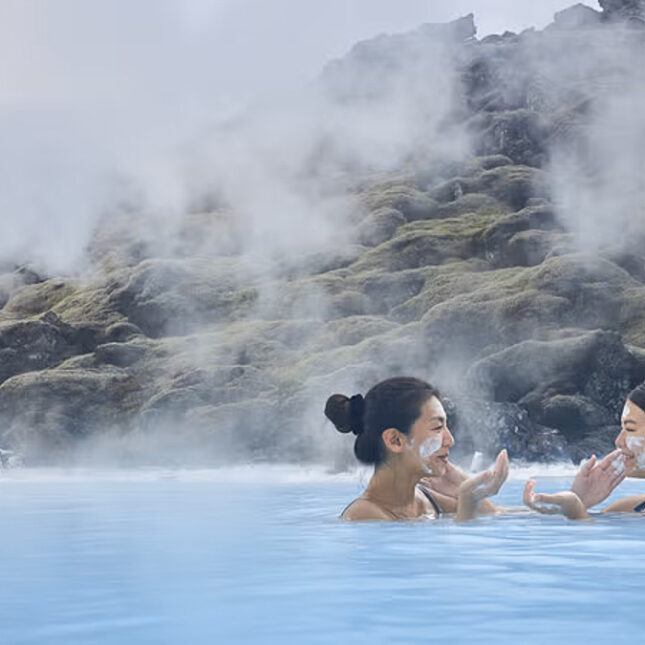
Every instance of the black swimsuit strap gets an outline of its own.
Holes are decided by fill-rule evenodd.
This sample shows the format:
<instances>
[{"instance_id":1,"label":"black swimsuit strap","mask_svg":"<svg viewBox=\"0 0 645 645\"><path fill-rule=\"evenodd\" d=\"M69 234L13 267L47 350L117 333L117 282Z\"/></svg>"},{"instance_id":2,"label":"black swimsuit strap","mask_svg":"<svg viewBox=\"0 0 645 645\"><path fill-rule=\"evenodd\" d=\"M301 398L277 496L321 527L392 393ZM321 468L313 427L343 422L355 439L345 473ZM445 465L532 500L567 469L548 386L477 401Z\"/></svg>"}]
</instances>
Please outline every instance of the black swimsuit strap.
<instances>
[{"instance_id":1,"label":"black swimsuit strap","mask_svg":"<svg viewBox=\"0 0 645 645\"><path fill-rule=\"evenodd\" d=\"M633 511L639 513L645 511L645 501L635 506L637 507L634 507Z\"/></svg>"},{"instance_id":2,"label":"black swimsuit strap","mask_svg":"<svg viewBox=\"0 0 645 645\"><path fill-rule=\"evenodd\" d=\"M441 516L442 512L440 507L428 489L419 483L417 486L426 497L433 507L434 510L437 517Z\"/></svg>"}]
</instances>

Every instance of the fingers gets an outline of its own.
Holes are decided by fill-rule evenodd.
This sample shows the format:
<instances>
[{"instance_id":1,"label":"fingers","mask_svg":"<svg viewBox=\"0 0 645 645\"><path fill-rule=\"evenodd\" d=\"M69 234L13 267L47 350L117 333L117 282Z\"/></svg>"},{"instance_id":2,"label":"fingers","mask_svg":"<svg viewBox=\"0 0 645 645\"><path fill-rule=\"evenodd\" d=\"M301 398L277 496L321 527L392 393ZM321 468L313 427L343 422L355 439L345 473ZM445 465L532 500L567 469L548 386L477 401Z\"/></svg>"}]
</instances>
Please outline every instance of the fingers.
<instances>
[{"instance_id":1,"label":"fingers","mask_svg":"<svg viewBox=\"0 0 645 645\"><path fill-rule=\"evenodd\" d=\"M525 505L531 506L534 502L534 490L537 483L533 480L527 480L524 491L523 496L523 501Z\"/></svg>"},{"instance_id":2,"label":"fingers","mask_svg":"<svg viewBox=\"0 0 645 645\"><path fill-rule=\"evenodd\" d=\"M621 455L615 459L612 463L612 476L610 482L611 490L615 489L627 476L629 469L626 463L627 460Z\"/></svg>"},{"instance_id":3,"label":"fingers","mask_svg":"<svg viewBox=\"0 0 645 645\"><path fill-rule=\"evenodd\" d=\"M593 468L597 462L597 458L595 454L588 459L583 462L579 470L579 474L585 474L590 472Z\"/></svg>"},{"instance_id":4,"label":"fingers","mask_svg":"<svg viewBox=\"0 0 645 645\"><path fill-rule=\"evenodd\" d=\"M564 501L562 494L534 494L534 502L533 509L543 514L555 514L559 513Z\"/></svg>"},{"instance_id":5,"label":"fingers","mask_svg":"<svg viewBox=\"0 0 645 645\"><path fill-rule=\"evenodd\" d=\"M508 453L506 449L503 449L498 455L496 459L495 466L495 471L501 471L505 470L507 474L509 469L509 464Z\"/></svg>"},{"instance_id":6,"label":"fingers","mask_svg":"<svg viewBox=\"0 0 645 645\"><path fill-rule=\"evenodd\" d=\"M622 455L622 451L619 449L617 449L607 455L600 461L598 465L602 470L606 470L610 468L614 460L618 457Z\"/></svg>"},{"instance_id":7,"label":"fingers","mask_svg":"<svg viewBox=\"0 0 645 645\"><path fill-rule=\"evenodd\" d=\"M465 498L470 498L473 502L477 503L494 493L491 490L491 485L490 483L493 477L493 473L490 471L484 471L478 475L469 479L460 486L459 497L465 496Z\"/></svg>"},{"instance_id":8,"label":"fingers","mask_svg":"<svg viewBox=\"0 0 645 645\"><path fill-rule=\"evenodd\" d=\"M495 495L507 479L509 472L509 464L508 455L506 450L502 450L499 454L496 460L494 470L493 477L490 484L491 491L489 494Z\"/></svg>"},{"instance_id":9,"label":"fingers","mask_svg":"<svg viewBox=\"0 0 645 645\"><path fill-rule=\"evenodd\" d=\"M473 491L478 488L488 483L493 476L493 474L489 469L475 476L470 478L464 482L461 486L462 490L469 491Z\"/></svg>"}]
</instances>

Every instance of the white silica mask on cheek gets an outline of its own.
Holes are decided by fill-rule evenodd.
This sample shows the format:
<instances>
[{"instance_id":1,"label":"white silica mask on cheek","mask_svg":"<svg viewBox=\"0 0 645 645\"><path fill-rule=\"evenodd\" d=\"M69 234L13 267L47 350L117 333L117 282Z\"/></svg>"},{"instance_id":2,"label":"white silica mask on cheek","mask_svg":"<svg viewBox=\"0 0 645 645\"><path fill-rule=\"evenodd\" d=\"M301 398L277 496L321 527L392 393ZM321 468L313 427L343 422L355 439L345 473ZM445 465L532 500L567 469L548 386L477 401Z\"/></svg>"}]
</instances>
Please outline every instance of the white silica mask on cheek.
<instances>
[{"instance_id":1,"label":"white silica mask on cheek","mask_svg":"<svg viewBox=\"0 0 645 645\"><path fill-rule=\"evenodd\" d=\"M634 437L630 436L626 438L626 445L629 450L635 453L643 451L643 437Z\"/></svg>"},{"instance_id":2,"label":"white silica mask on cheek","mask_svg":"<svg viewBox=\"0 0 645 645\"><path fill-rule=\"evenodd\" d=\"M419 449L419 453L422 459L427 459L441 449L442 443L442 438L440 434L439 436L435 437L431 437L427 439L420 445Z\"/></svg>"},{"instance_id":3,"label":"white silica mask on cheek","mask_svg":"<svg viewBox=\"0 0 645 645\"><path fill-rule=\"evenodd\" d=\"M626 438L626 445L628 449L636 455L637 464L640 469L645 469L645 451L643 445L644 441L644 437L630 437L632 436Z\"/></svg>"}]
</instances>

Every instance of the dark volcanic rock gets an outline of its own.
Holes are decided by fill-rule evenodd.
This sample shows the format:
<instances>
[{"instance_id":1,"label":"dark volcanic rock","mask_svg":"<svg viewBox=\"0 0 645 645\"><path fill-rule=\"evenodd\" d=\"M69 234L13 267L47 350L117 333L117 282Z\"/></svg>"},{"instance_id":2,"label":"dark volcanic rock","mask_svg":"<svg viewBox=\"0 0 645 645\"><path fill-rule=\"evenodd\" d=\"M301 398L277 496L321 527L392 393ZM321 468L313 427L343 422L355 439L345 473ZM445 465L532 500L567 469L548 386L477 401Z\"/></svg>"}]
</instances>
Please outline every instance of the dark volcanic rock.
<instances>
[{"instance_id":1,"label":"dark volcanic rock","mask_svg":"<svg viewBox=\"0 0 645 645\"><path fill-rule=\"evenodd\" d=\"M578 29L588 27L596 27L602 22L602 15L601 13L582 3L579 3L556 13L554 17L554 22L550 27L560 29Z\"/></svg>"},{"instance_id":2,"label":"dark volcanic rock","mask_svg":"<svg viewBox=\"0 0 645 645\"><path fill-rule=\"evenodd\" d=\"M491 155L500 154L511 158L515 163L541 167L547 158L547 148L549 132L548 127L539 114L524 108L514 110L494 111L488 111L478 115L471 123L471 128L477 136L477 154L484 155Z\"/></svg>"},{"instance_id":3,"label":"dark volcanic rock","mask_svg":"<svg viewBox=\"0 0 645 645\"><path fill-rule=\"evenodd\" d=\"M486 392L495 401L519 401L537 388L544 391L550 388L558 388L562 392L571 391L584 393L597 403L609 409L611 413L617 414L620 406L635 379L636 364L633 356L624 345L619 334L601 331L595 331L568 338L549 341L529 340L510 347L477 362L469 372L469 380L479 391ZM601 420L596 425L606 424L608 420Z\"/></svg>"},{"instance_id":4,"label":"dark volcanic rock","mask_svg":"<svg viewBox=\"0 0 645 645\"><path fill-rule=\"evenodd\" d=\"M55 314L49 313L36 320L0 323L0 383L10 377L21 373L49 368L57 365L74 355L91 351L103 339L102 327L89 324L83 325L66 325Z\"/></svg>"},{"instance_id":5,"label":"dark volcanic rock","mask_svg":"<svg viewBox=\"0 0 645 645\"><path fill-rule=\"evenodd\" d=\"M392 238L397 229L402 225L406 223L405 217L397 210L393 208L380 208L369 215L363 220L357 230L359 242L367 246L376 246Z\"/></svg>"},{"instance_id":6,"label":"dark volcanic rock","mask_svg":"<svg viewBox=\"0 0 645 645\"><path fill-rule=\"evenodd\" d=\"M48 460L68 449L77 441L103 431L125 425L134 408L140 388L136 380L121 370L111 367L104 367L100 370L56 369L28 373L13 377L0 385L0 412L4 423L0 438L3 444L12 446L31 461Z\"/></svg>"},{"instance_id":7,"label":"dark volcanic rock","mask_svg":"<svg viewBox=\"0 0 645 645\"><path fill-rule=\"evenodd\" d=\"M114 295L114 307L150 336L157 337L166 334L186 333L190 329L207 323L222 322L238 316L255 302L258 293L253 288L239 285L240 277L229 264L202 261L146 260L135 268L127 285Z\"/></svg>"},{"instance_id":8,"label":"dark volcanic rock","mask_svg":"<svg viewBox=\"0 0 645 645\"><path fill-rule=\"evenodd\" d=\"M503 448L507 448L510 457L536 461L545 461L560 460L568 457L567 443L557 430L539 425L530 418L527 412L517 405L509 403L493 403L476 400L468 404L457 406L456 435L459 441L470 440L474 449L492 456Z\"/></svg>"},{"instance_id":9,"label":"dark volcanic rock","mask_svg":"<svg viewBox=\"0 0 645 645\"><path fill-rule=\"evenodd\" d=\"M604 9L603 17L609 21L624 22L628 22L640 26L645 26L645 2L642 0L599 0L599 4Z\"/></svg>"}]
</instances>

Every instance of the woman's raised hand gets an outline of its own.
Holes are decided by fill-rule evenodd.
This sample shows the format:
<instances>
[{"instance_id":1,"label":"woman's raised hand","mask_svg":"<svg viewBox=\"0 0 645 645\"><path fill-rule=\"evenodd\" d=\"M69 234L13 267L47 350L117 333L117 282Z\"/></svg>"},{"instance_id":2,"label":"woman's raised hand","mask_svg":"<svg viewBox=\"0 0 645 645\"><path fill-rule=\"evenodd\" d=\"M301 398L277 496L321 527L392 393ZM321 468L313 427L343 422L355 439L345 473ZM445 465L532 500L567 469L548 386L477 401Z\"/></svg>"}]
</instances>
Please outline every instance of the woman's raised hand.
<instances>
[{"instance_id":1,"label":"woman's raised hand","mask_svg":"<svg viewBox=\"0 0 645 645\"><path fill-rule=\"evenodd\" d=\"M586 509L590 508L605 500L611 493L626 477L628 470L624 456L621 450L615 450L599 461L593 456L582 465L571 487L571 492L575 493Z\"/></svg>"},{"instance_id":2,"label":"woman's raised hand","mask_svg":"<svg viewBox=\"0 0 645 645\"><path fill-rule=\"evenodd\" d=\"M585 519L589 517L585 506L578 496L573 491L566 491L553 494L541 494L533 492L537 483L533 480L528 480L525 487L523 498L524 503L533 510L542 514L562 514L571 519Z\"/></svg>"},{"instance_id":3,"label":"woman's raised hand","mask_svg":"<svg viewBox=\"0 0 645 645\"><path fill-rule=\"evenodd\" d=\"M460 485L468 479L468 475L455 466L451 462L447 462L444 473L439 477L429 477L422 480L423 484L434 492L438 493L447 497L452 497L456 499L458 495Z\"/></svg>"},{"instance_id":4,"label":"woman's raised hand","mask_svg":"<svg viewBox=\"0 0 645 645\"><path fill-rule=\"evenodd\" d=\"M493 471L488 470L481 473L462 482L459 487L456 520L462 520L471 519L479 502L498 493L508 476L509 470L509 461L507 452L504 448L499 454L496 460Z\"/></svg>"}]
</instances>

